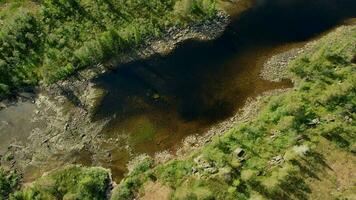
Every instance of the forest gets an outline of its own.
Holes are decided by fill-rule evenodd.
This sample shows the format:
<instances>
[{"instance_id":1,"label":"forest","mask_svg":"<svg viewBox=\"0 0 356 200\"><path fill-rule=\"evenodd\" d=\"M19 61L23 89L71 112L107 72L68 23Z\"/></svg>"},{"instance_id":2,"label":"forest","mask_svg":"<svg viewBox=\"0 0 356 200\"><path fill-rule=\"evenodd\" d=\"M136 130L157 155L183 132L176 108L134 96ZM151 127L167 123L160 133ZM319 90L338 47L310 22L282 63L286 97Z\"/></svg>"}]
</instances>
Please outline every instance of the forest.
<instances>
[{"instance_id":1,"label":"forest","mask_svg":"<svg viewBox=\"0 0 356 200\"><path fill-rule=\"evenodd\" d=\"M2 26L0 33L0 95L4 96L21 87L53 83L67 77L80 69L90 66L94 66L113 57L119 57L136 47L145 43L148 39L158 37L170 27L183 27L190 23L209 19L215 15L217 11L214 0L152 0L148 1L136 0L100 0L96 1L84 0L6 0L0 2L0 22Z\"/></svg>"}]
</instances>

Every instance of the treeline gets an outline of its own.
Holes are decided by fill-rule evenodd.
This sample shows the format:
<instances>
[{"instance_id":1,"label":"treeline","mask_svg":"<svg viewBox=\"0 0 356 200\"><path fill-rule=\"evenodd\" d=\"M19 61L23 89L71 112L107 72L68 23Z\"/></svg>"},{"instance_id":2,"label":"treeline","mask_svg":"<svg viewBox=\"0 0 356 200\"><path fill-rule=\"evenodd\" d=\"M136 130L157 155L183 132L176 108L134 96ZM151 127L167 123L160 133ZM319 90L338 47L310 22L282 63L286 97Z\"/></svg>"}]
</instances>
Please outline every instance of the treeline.
<instances>
[{"instance_id":1,"label":"treeline","mask_svg":"<svg viewBox=\"0 0 356 200\"><path fill-rule=\"evenodd\" d=\"M28 9L25 3L21 5L16 1L17 10L10 6L4 6L0 12L0 18L2 12L9 12L5 9L12 9L11 14L0 20L3 25L0 31L0 95L6 94L20 86L37 84L40 82L51 83L64 78L71 74L76 70L99 63L120 53L128 51L140 44L148 37L158 36L170 26L183 26L189 22L205 20L212 17L216 14L215 0L152 0L148 1L136 0L98 0L94 1L82 0L43 0L36 3L37 8Z\"/></svg>"}]
</instances>

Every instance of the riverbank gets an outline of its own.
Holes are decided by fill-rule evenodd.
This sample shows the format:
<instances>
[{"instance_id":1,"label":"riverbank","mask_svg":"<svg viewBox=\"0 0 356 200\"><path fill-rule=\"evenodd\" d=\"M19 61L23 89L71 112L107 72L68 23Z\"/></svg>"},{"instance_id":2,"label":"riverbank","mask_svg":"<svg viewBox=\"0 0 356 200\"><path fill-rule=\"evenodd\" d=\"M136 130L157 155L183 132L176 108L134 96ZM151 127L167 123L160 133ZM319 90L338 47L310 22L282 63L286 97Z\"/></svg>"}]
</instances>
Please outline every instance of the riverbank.
<instances>
[{"instance_id":1,"label":"riverbank","mask_svg":"<svg viewBox=\"0 0 356 200\"><path fill-rule=\"evenodd\" d=\"M108 61L99 64L90 68L79 71L79 72L63 81L60 81L48 87L46 87L40 89L53 96L60 95L68 96L66 97L74 103L85 107L86 110L91 111L95 110L97 103L104 94L97 90L92 82L92 80L101 75L108 72L117 70L120 66L134 61L147 59L155 55L163 55L168 54L183 42L188 40L205 41L215 39L221 35L230 21L229 15L223 11L219 11L213 19L199 23L193 23L183 28L173 27L168 30L161 36L157 38L153 37L151 38L147 38L146 42L131 52L118 55L117 58L113 58Z\"/></svg>"},{"instance_id":2,"label":"riverbank","mask_svg":"<svg viewBox=\"0 0 356 200\"><path fill-rule=\"evenodd\" d=\"M109 71L115 70L113 66L120 67L120 65L140 59L145 59L157 54L167 54L183 41L190 40L211 40L221 35L225 29L229 22L229 16L222 12L218 12L217 17L212 20L197 24L187 25L184 29L180 28L170 28L162 37L150 39L140 47L126 55L120 55L118 60L111 60L106 63L83 70L63 81L58 82L49 86L43 86L32 91L39 91L34 93L29 90L26 92L22 92L16 97L2 101L1 108L4 109L16 107L16 105L25 103L33 106L31 113L25 113L31 118L31 123L37 124L35 129L28 128L30 133L23 135L28 135L26 142L22 140L12 140L2 158L2 166L6 168L17 169L25 174L25 181L31 181L46 171L51 170L67 163L78 163L91 165L96 162L109 161L111 156L108 150L100 148L103 144L108 142L115 146L119 139L108 141L99 134L109 119L105 119L96 121L92 121L92 114L98 104L107 92L95 86L92 80L96 77ZM81 158L84 153L93 158L86 161Z\"/></svg>"},{"instance_id":3,"label":"riverbank","mask_svg":"<svg viewBox=\"0 0 356 200\"><path fill-rule=\"evenodd\" d=\"M192 196L199 198L233 199L253 196L264 199L276 198L287 199L300 196L321 199L325 197L317 191L321 188L330 191L334 197L349 197L352 184L349 179L337 174L330 174L338 179L338 183L329 182L329 178L319 177L323 173L330 173L326 166L338 167L343 162L348 163L342 171L352 176L349 169L355 169L355 165L340 158L334 163L336 154L347 154L347 159L356 159L352 154L354 137L352 132L354 124L353 115L340 116L347 103L325 104L325 101L339 101L328 97L336 92L334 87L338 87L340 92L334 95L344 95L346 101L352 101L355 94L353 90L354 85L351 79L354 75L355 64L351 62L356 52L352 36L355 32L355 26L342 26L318 41L311 43L311 49L293 58L289 63L289 69L296 84L294 89L267 97L261 112L251 119L230 128L221 136L217 135L208 143L186 153L186 155L155 166L147 164L147 158L143 159L121 183L114 193L114 199L134 198L145 199L152 198L152 188L164 192L156 195L161 197L183 199ZM320 83L319 77L326 68L335 68L334 75L346 78L342 81L328 80L333 82L330 86ZM334 106L339 110L325 111L324 106ZM343 131L334 132L329 130L334 126L341 127ZM330 54L345 60L328 60ZM304 70L311 73L307 78L302 74ZM289 187L296 184L303 184L301 188ZM130 181L136 183L132 187L126 184ZM317 105L309 102L318 102L319 97L321 102ZM307 101L301 101L300 93ZM331 148L323 152L325 145ZM303 117L299 118L296 112L300 112ZM303 108L311 110L302 112ZM309 71L310 66L315 70ZM307 64L306 59L312 64Z\"/></svg>"},{"instance_id":4,"label":"riverbank","mask_svg":"<svg viewBox=\"0 0 356 200\"><path fill-rule=\"evenodd\" d=\"M260 114L261 110L266 104L271 97L293 90L296 83L293 83L290 88L281 89L277 89L265 92L255 97L247 99L244 104L233 116L214 125L210 128L205 133L197 135L191 135L185 138L182 142L182 145L174 153L165 151L163 152L158 152L154 157L154 163L159 164L165 163L172 159L181 159L188 155L193 151L201 148L206 144L210 143L215 136L220 136L233 128L254 118ZM342 26L354 26L356 23L355 19L349 19L332 29L305 42L302 42L291 45L289 50L285 50L280 53L274 54L265 61L264 61L260 70L259 75L262 79L272 82L290 81L294 81L288 69L291 62L302 55L306 55L312 52L315 47L319 42L319 40L330 33L340 30ZM136 164L139 161L135 160ZM141 159L146 157L140 157Z\"/></svg>"},{"instance_id":5,"label":"riverbank","mask_svg":"<svg viewBox=\"0 0 356 200\"><path fill-rule=\"evenodd\" d=\"M0 2L0 21L4 27L1 31L0 46L2 50L0 57L2 61L0 67L0 98L9 95L14 91L29 86L48 85L67 78L82 69L97 65L121 54L129 54L149 40L163 36L168 28L174 27L182 29L194 23L203 23L218 18L219 9L215 0L209 1L198 0L191 3L181 0L168 1L157 0L146 3L135 1L124 4L120 2L92 2L78 1L74 3L57 2L53 1L43 2L26 0L19 2Z\"/></svg>"}]
</instances>

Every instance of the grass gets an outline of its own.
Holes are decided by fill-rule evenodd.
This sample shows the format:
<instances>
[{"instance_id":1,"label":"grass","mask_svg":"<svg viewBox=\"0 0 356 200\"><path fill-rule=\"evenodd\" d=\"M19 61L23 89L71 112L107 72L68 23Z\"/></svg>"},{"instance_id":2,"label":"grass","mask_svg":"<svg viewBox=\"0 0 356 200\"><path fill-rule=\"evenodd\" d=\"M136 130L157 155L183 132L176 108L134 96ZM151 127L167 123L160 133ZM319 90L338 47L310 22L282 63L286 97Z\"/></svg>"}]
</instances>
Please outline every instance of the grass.
<instances>
[{"instance_id":1,"label":"grass","mask_svg":"<svg viewBox=\"0 0 356 200\"><path fill-rule=\"evenodd\" d=\"M312 198L317 199L319 192L318 187L333 188L327 191L336 191L336 184L331 184L327 180L315 187L315 183L328 168L328 158L330 161L330 152L338 152L337 155L346 155L354 159L355 147L356 74L356 65L353 60L356 53L356 26L349 26L340 28L314 43L312 48L289 64L289 76L295 83L295 89L279 95L267 97L259 115L253 120L238 125L223 135L216 137L213 141L184 159L173 160L165 164L143 170L139 173L129 174L123 182L117 187L115 191L131 191L130 194L143 195L145 181L157 181L172 188L171 199L304 199ZM342 192L335 193L335 197L351 196L352 183L348 183ZM232 153L236 148L242 148L247 153L243 160ZM323 140L328 142L331 149L327 151L320 151ZM352 163L347 166L340 167L354 171L355 167ZM129 179L131 183L129 188L124 185ZM345 161L342 156L338 159ZM275 137L270 136L275 133Z\"/></svg>"},{"instance_id":2,"label":"grass","mask_svg":"<svg viewBox=\"0 0 356 200\"><path fill-rule=\"evenodd\" d=\"M148 38L158 37L171 27L184 27L188 24L201 22L213 18L217 12L214 0L153 0L147 1L135 0L123 1L101 0L97 1L79 0L62 1L54 0L37 1L33 0L19 0L15 1L0 1L0 20L2 27L0 31L0 95L4 96L19 87L42 84L50 84L69 76L78 70L106 62L113 58L120 60L120 56L129 54L140 45L146 42Z\"/></svg>"},{"instance_id":3,"label":"grass","mask_svg":"<svg viewBox=\"0 0 356 200\"><path fill-rule=\"evenodd\" d=\"M1 168L0 169L0 200L6 200L9 196L11 194L17 189L19 189L21 177L16 171L8 171Z\"/></svg>"},{"instance_id":4,"label":"grass","mask_svg":"<svg viewBox=\"0 0 356 200\"><path fill-rule=\"evenodd\" d=\"M38 199L71 199L96 200L107 199L106 193L109 188L110 184L110 178L108 170L102 168L96 167L91 168L76 166L69 166L59 170L58 170L40 178L33 183L29 186L20 191L14 193L11 197L13 199L29 200Z\"/></svg>"}]
</instances>

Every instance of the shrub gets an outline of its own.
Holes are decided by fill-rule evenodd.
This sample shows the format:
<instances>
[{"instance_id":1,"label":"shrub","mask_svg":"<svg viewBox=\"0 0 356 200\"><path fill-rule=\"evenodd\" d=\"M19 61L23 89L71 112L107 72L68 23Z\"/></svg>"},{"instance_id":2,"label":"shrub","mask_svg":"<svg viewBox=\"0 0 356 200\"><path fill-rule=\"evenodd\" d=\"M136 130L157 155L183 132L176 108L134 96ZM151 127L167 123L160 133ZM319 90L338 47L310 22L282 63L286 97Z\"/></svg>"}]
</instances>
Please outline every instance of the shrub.
<instances>
[{"instance_id":1,"label":"shrub","mask_svg":"<svg viewBox=\"0 0 356 200\"><path fill-rule=\"evenodd\" d=\"M21 176L15 171L6 171L0 167L0 200L4 200L8 199L9 195L15 191L17 189L19 189L19 185L21 178Z\"/></svg>"},{"instance_id":2,"label":"shrub","mask_svg":"<svg viewBox=\"0 0 356 200\"><path fill-rule=\"evenodd\" d=\"M106 199L106 192L109 187L110 181L109 172L103 168L95 167L90 168L77 166L70 166L57 171L51 173L41 178L34 182L31 186L27 187L20 192L14 195L15 198L24 200L41 199L94 199L98 200L102 199Z\"/></svg>"}]
</instances>

